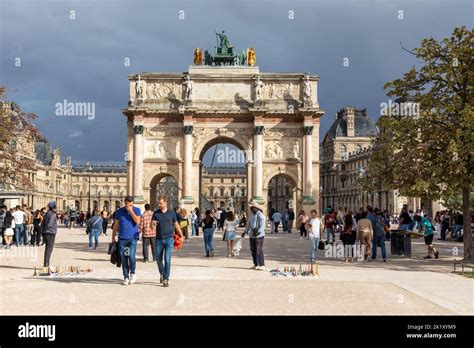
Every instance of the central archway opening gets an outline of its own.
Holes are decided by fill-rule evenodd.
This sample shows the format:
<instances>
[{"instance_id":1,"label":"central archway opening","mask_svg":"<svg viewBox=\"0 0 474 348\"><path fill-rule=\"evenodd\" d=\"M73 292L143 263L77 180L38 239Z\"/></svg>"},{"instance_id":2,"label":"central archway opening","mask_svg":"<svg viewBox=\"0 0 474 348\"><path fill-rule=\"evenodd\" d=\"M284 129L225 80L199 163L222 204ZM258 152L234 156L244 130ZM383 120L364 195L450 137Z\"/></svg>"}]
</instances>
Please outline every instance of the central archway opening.
<instances>
[{"instance_id":1,"label":"central archway opening","mask_svg":"<svg viewBox=\"0 0 474 348\"><path fill-rule=\"evenodd\" d=\"M287 209L296 209L296 185L295 180L286 174L277 174L271 178L268 184L268 194L267 198L268 206L268 213L269 215L276 211L278 211L283 214Z\"/></svg>"},{"instance_id":2,"label":"central archway opening","mask_svg":"<svg viewBox=\"0 0 474 348\"><path fill-rule=\"evenodd\" d=\"M165 195L168 197L168 208L173 209L179 206L179 187L177 182L175 178L171 175L164 173L155 176L150 184L150 199L149 201L152 209L154 210L158 208L158 200L160 196Z\"/></svg>"},{"instance_id":3,"label":"central archway opening","mask_svg":"<svg viewBox=\"0 0 474 348\"><path fill-rule=\"evenodd\" d=\"M203 148L200 158L200 182L199 205L201 210L210 209L232 210L239 214L247 210L248 194L248 164L246 152L239 143L231 138L220 137L212 140Z\"/></svg>"}]
</instances>

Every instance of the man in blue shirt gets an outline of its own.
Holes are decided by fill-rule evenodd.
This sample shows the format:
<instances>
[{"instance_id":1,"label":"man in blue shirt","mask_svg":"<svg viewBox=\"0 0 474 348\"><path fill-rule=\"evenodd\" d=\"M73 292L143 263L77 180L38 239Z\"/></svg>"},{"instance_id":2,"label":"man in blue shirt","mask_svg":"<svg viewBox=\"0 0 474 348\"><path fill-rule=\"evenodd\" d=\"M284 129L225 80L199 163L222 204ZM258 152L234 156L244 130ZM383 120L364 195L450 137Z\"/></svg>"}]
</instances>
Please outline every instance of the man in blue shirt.
<instances>
[{"instance_id":1,"label":"man in blue shirt","mask_svg":"<svg viewBox=\"0 0 474 348\"><path fill-rule=\"evenodd\" d=\"M139 237L139 225L141 213L139 208L133 206L133 197L127 196L125 199L125 206L116 211L113 227L112 242L115 242L115 237L118 231L118 245L120 254L124 279L123 285L130 285L136 282L136 277L135 273L136 267L136 248Z\"/></svg>"},{"instance_id":2,"label":"man in blue shirt","mask_svg":"<svg viewBox=\"0 0 474 348\"><path fill-rule=\"evenodd\" d=\"M155 254L157 258L158 269L160 274L160 282L165 287L169 287L169 280L171 264L171 255L174 244L174 232L177 231L182 243L183 239L183 235L177 220L175 211L168 210L167 203L168 200L166 196L161 196L158 201L159 209L156 210L153 215L152 220L156 225L156 239L155 246L156 250ZM163 262L163 256L164 258L164 265Z\"/></svg>"}]
</instances>

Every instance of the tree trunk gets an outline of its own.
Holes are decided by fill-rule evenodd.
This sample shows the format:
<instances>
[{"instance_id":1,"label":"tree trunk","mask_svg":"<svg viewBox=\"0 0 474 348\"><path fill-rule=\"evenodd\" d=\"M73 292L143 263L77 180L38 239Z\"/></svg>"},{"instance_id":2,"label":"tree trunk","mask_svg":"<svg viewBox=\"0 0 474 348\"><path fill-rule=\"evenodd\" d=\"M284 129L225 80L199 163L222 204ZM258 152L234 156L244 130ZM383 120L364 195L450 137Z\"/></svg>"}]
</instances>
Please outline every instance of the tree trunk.
<instances>
[{"instance_id":1,"label":"tree trunk","mask_svg":"<svg viewBox=\"0 0 474 348\"><path fill-rule=\"evenodd\" d=\"M463 220L463 228L464 256L464 260L469 261L474 261L474 252L472 242L471 218L470 199L470 187L463 187L462 196Z\"/></svg>"}]
</instances>

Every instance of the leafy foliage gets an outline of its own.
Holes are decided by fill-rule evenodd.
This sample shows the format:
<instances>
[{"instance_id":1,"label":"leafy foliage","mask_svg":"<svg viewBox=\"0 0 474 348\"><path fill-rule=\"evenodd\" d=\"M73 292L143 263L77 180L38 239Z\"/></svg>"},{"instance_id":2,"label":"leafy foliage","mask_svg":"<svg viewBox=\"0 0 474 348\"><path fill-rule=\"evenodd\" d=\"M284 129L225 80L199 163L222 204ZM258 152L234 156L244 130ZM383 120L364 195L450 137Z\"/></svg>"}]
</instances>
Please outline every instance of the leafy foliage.
<instances>
[{"instance_id":1,"label":"leafy foliage","mask_svg":"<svg viewBox=\"0 0 474 348\"><path fill-rule=\"evenodd\" d=\"M35 171L35 161L34 154L31 150L35 139L39 138L39 132L33 122L37 116L33 113L25 113L21 109L15 102L9 103L5 102L6 92L6 88L0 86L0 100L1 104L0 109L0 182L5 183L7 187L23 191L34 190L33 184L28 176L28 172Z\"/></svg>"}]
</instances>

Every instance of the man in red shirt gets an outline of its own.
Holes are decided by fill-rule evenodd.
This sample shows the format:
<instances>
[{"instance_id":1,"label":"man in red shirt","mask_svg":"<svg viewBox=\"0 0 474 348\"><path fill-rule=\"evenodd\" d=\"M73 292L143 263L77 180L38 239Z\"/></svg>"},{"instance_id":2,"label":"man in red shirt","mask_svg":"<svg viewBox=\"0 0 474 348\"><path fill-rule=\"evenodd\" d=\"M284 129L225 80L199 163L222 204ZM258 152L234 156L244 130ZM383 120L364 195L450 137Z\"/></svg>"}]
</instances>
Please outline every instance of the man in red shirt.
<instances>
[{"instance_id":1,"label":"man in red shirt","mask_svg":"<svg viewBox=\"0 0 474 348\"><path fill-rule=\"evenodd\" d=\"M152 212L150 204L145 204L145 211L141 217L139 227L140 234L143 244L143 262L156 262L155 248L156 236L156 230L152 224L153 210ZM148 249L149 245L151 245L153 260L149 260Z\"/></svg>"},{"instance_id":2,"label":"man in red shirt","mask_svg":"<svg viewBox=\"0 0 474 348\"><path fill-rule=\"evenodd\" d=\"M327 240L326 244L332 244L335 240L334 226L336 218L336 215L334 210L332 210L325 214L324 221L325 230L327 235ZM332 236L332 242L330 239L330 233Z\"/></svg>"}]
</instances>

